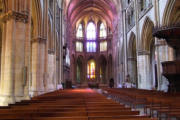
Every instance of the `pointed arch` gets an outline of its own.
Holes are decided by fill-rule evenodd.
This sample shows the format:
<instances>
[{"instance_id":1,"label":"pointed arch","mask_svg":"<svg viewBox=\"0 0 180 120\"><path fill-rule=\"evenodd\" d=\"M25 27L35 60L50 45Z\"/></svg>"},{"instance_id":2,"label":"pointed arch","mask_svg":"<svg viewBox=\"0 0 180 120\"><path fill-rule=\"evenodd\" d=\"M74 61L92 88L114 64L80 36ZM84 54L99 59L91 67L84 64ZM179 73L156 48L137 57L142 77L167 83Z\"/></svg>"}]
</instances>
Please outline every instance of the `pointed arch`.
<instances>
[{"instance_id":1,"label":"pointed arch","mask_svg":"<svg viewBox=\"0 0 180 120\"><path fill-rule=\"evenodd\" d=\"M95 24L91 21L90 21L87 26L87 29L86 34L87 40L95 40L96 38L96 28Z\"/></svg>"},{"instance_id":2,"label":"pointed arch","mask_svg":"<svg viewBox=\"0 0 180 120\"><path fill-rule=\"evenodd\" d=\"M77 57L76 64L77 62L76 69L76 81L78 84L83 82L83 73L82 75L83 71L83 62L84 60L83 55L82 57L81 55Z\"/></svg>"},{"instance_id":3,"label":"pointed arch","mask_svg":"<svg viewBox=\"0 0 180 120\"><path fill-rule=\"evenodd\" d=\"M100 24L99 35L99 37L102 38L106 38L107 36L107 31L105 26L103 22Z\"/></svg>"},{"instance_id":4,"label":"pointed arch","mask_svg":"<svg viewBox=\"0 0 180 120\"><path fill-rule=\"evenodd\" d=\"M107 72L108 74L107 69L108 71L107 66L107 60L105 56L104 55L100 55L99 60L98 58L99 62L99 73L100 77L99 75L100 79L100 82L104 84L108 83L107 82L107 74L108 76Z\"/></svg>"},{"instance_id":5,"label":"pointed arch","mask_svg":"<svg viewBox=\"0 0 180 120\"><path fill-rule=\"evenodd\" d=\"M131 32L128 45L129 50L128 51L128 56L131 57L135 57L136 53L134 53L136 50L136 37L134 33L135 32Z\"/></svg>"},{"instance_id":6,"label":"pointed arch","mask_svg":"<svg viewBox=\"0 0 180 120\"><path fill-rule=\"evenodd\" d=\"M153 27L154 29L154 24L150 18L148 17L146 17L144 22L142 30L141 39L139 46L139 47L141 50L150 51L150 45L153 39L152 33Z\"/></svg>"},{"instance_id":7,"label":"pointed arch","mask_svg":"<svg viewBox=\"0 0 180 120\"><path fill-rule=\"evenodd\" d=\"M83 38L84 34L83 36L83 27L82 23L80 23L77 28L76 34L76 38Z\"/></svg>"},{"instance_id":8,"label":"pointed arch","mask_svg":"<svg viewBox=\"0 0 180 120\"><path fill-rule=\"evenodd\" d=\"M95 79L96 77L96 63L95 59L90 59L89 61L88 59L87 66L87 78L90 79Z\"/></svg>"},{"instance_id":9,"label":"pointed arch","mask_svg":"<svg viewBox=\"0 0 180 120\"><path fill-rule=\"evenodd\" d=\"M168 3L167 1L166 6L163 14L162 23L163 27L165 25L168 25L170 23L170 19L171 13L172 11L176 0L168 0Z\"/></svg>"},{"instance_id":10,"label":"pointed arch","mask_svg":"<svg viewBox=\"0 0 180 120\"><path fill-rule=\"evenodd\" d=\"M127 70L128 68L129 79L131 83L132 84L137 86L137 58L136 54L137 56L136 49L136 37L134 33L135 32L131 32L128 45L128 66Z\"/></svg>"}]
</instances>

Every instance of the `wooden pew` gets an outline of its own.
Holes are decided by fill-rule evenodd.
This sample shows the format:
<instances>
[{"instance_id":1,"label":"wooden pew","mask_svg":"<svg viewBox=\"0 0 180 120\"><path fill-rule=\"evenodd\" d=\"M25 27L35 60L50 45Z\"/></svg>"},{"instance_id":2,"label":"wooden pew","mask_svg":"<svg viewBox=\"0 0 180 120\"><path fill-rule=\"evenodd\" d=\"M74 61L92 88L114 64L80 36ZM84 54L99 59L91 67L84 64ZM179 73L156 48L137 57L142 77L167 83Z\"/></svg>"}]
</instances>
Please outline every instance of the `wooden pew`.
<instances>
[{"instance_id":1,"label":"wooden pew","mask_svg":"<svg viewBox=\"0 0 180 120\"><path fill-rule=\"evenodd\" d=\"M123 105L115 102L111 100L106 99L106 97L97 93L94 91L86 92L86 90L82 90L78 92L74 90L66 90L64 91L60 90L62 91L57 91L46 94L36 97L29 101L22 101L22 103L17 103L14 105L10 105L10 108L4 109L0 109L0 120L54 120L78 120L76 119L83 120L101 120L106 119L110 120L125 119L134 119L140 120L138 119L152 120L147 116L137 116L139 115L139 111L131 111L131 108L127 108Z\"/></svg>"}]
</instances>

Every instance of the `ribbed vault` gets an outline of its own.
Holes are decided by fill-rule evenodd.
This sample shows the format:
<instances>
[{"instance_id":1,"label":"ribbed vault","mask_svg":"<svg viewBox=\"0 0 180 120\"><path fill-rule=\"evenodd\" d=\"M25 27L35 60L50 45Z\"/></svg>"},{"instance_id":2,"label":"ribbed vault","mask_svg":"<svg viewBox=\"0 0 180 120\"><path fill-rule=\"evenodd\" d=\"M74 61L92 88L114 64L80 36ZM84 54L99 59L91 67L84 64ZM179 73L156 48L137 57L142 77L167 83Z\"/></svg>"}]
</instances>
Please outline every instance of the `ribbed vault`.
<instances>
[{"instance_id":1,"label":"ribbed vault","mask_svg":"<svg viewBox=\"0 0 180 120\"><path fill-rule=\"evenodd\" d=\"M89 18L89 19L93 18L97 18L103 21L107 21L106 22L110 28L111 27L112 27L113 20L114 20L117 14L116 3L114 3L114 0L73 0L69 1L66 2L69 2L65 4L68 4L66 9L67 13L66 13L68 21L71 23L72 27L75 27L76 23L84 18L90 17Z\"/></svg>"}]
</instances>

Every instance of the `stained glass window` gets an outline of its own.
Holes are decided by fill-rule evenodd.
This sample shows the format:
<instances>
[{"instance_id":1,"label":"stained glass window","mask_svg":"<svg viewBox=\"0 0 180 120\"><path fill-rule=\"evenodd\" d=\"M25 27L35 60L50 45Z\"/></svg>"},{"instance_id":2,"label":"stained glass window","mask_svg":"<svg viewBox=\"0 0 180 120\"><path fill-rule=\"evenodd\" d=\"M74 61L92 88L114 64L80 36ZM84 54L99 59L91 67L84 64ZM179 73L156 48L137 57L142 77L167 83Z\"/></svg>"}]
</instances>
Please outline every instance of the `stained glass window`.
<instances>
[{"instance_id":1,"label":"stained glass window","mask_svg":"<svg viewBox=\"0 0 180 120\"><path fill-rule=\"evenodd\" d=\"M87 42L86 44L87 52L96 52L96 42Z\"/></svg>"},{"instance_id":2,"label":"stained glass window","mask_svg":"<svg viewBox=\"0 0 180 120\"><path fill-rule=\"evenodd\" d=\"M83 46L82 42L76 42L76 51L78 52L82 52L83 50Z\"/></svg>"},{"instance_id":3,"label":"stained glass window","mask_svg":"<svg viewBox=\"0 0 180 120\"><path fill-rule=\"evenodd\" d=\"M106 28L105 27L103 23L101 23L100 28L100 38L106 38L107 36Z\"/></svg>"},{"instance_id":4,"label":"stained glass window","mask_svg":"<svg viewBox=\"0 0 180 120\"><path fill-rule=\"evenodd\" d=\"M107 51L107 41L104 41L100 43L100 52Z\"/></svg>"},{"instance_id":5,"label":"stained glass window","mask_svg":"<svg viewBox=\"0 0 180 120\"><path fill-rule=\"evenodd\" d=\"M90 79L94 79L95 77L95 61L94 60L90 60L88 63L87 68L87 77Z\"/></svg>"},{"instance_id":6,"label":"stained glass window","mask_svg":"<svg viewBox=\"0 0 180 120\"><path fill-rule=\"evenodd\" d=\"M87 27L87 34L86 32L87 36L87 40L95 40L96 38L96 28L93 22L90 22Z\"/></svg>"},{"instance_id":7,"label":"stained glass window","mask_svg":"<svg viewBox=\"0 0 180 120\"><path fill-rule=\"evenodd\" d=\"M83 30L82 25L81 23L78 27L76 34L77 39L78 38L82 38L83 36Z\"/></svg>"}]
</instances>

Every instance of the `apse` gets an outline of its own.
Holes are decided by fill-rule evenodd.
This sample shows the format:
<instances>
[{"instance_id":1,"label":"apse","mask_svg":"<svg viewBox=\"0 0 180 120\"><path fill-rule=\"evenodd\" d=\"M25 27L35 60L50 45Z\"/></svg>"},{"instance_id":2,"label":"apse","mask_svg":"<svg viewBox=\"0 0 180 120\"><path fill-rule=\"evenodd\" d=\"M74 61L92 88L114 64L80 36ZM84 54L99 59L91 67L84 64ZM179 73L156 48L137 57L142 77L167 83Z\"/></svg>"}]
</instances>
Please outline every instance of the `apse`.
<instances>
[{"instance_id":1,"label":"apse","mask_svg":"<svg viewBox=\"0 0 180 120\"><path fill-rule=\"evenodd\" d=\"M111 70L110 65L108 67L107 63L109 54L111 57L112 55L112 47L111 47L113 39L112 38L112 31L114 31L114 22L116 21L117 17L117 12L115 4L113 0L72 0L68 2L70 3L66 9L66 14L68 26L67 31L68 29L68 38L69 48L71 51L71 56L75 56L75 63L71 64L70 71L72 75L71 77L73 85L80 87L84 86L85 87L89 86L93 87L102 86L107 86L109 82L107 82L111 77L112 79L112 71L107 70ZM80 66L80 63L78 59L81 55L84 58ZM101 59L102 57L99 56L105 56Z\"/></svg>"}]
</instances>

